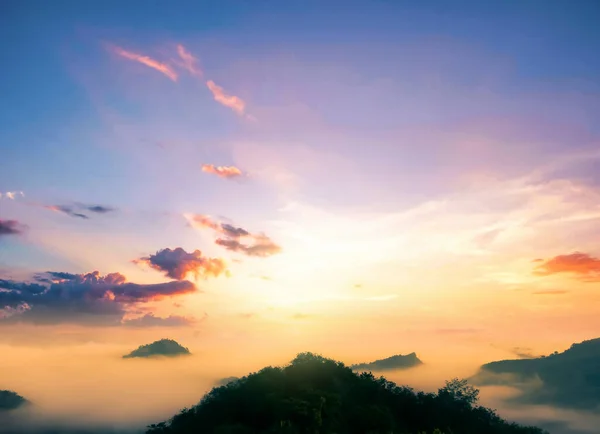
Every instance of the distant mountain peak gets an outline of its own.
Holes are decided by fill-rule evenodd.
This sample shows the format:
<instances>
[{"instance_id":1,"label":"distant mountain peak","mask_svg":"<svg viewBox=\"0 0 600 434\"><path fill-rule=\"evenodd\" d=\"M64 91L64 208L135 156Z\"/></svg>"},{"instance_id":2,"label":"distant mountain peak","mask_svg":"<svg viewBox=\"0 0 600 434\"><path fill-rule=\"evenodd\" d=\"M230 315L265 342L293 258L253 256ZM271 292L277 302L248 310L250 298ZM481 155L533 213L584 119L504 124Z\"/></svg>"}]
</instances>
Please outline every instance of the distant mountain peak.
<instances>
[{"instance_id":1,"label":"distant mountain peak","mask_svg":"<svg viewBox=\"0 0 600 434\"><path fill-rule=\"evenodd\" d=\"M150 344L142 345L135 350L128 354L123 356L123 358L145 358L161 356L166 356L171 357L187 355L191 354L188 348L184 347L174 340L170 339L161 339Z\"/></svg>"},{"instance_id":2,"label":"distant mountain peak","mask_svg":"<svg viewBox=\"0 0 600 434\"><path fill-rule=\"evenodd\" d=\"M350 366L354 370L371 370L378 371L400 369L406 369L423 364L415 352L413 352L406 355L399 354L383 359L372 361L374 362L357 364Z\"/></svg>"}]
</instances>

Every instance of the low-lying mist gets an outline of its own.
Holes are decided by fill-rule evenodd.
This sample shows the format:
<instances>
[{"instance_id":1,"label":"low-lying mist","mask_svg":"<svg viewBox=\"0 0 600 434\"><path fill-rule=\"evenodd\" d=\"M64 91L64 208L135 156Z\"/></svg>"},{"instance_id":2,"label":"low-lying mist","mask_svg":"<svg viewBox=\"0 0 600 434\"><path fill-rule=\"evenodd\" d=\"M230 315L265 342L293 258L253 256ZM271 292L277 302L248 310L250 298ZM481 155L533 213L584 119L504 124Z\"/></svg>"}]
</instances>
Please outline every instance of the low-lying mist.
<instances>
[{"instance_id":1,"label":"low-lying mist","mask_svg":"<svg viewBox=\"0 0 600 434\"><path fill-rule=\"evenodd\" d=\"M280 365L292 360L294 353L274 359L272 354L241 352L237 358L232 351L225 355L190 347L191 356L167 358L123 359L122 356L133 349L131 345L85 344L79 346L40 348L5 346L0 348L0 388L16 391L32 403L26 408L0 416L4 432L14 432L18 426L27 427L27 432L33 432L34 428L71 427L107 432L143 430L146 425L167 419L183 408L196 404L202 396L224 378L245 375L268 365ZM591 432L600 425L600 416L589 413L558 409L546 406L516 406L507 404L505 400L520 392L512 387L481 387L481 404L498 410L500 415L509 419L547 427L551 434ZM442 358L437 352L420 352L415 349L425 364L415 368L374 373L400 384L430 392L436 391L445 381L455 377L466 378L476 373L483 360L479 357ZM348 365L361 360L342 360ZM325 352L324 356L341 359ZM361 361L370 361L370 356Z\"/></svg>"}]
</instances>

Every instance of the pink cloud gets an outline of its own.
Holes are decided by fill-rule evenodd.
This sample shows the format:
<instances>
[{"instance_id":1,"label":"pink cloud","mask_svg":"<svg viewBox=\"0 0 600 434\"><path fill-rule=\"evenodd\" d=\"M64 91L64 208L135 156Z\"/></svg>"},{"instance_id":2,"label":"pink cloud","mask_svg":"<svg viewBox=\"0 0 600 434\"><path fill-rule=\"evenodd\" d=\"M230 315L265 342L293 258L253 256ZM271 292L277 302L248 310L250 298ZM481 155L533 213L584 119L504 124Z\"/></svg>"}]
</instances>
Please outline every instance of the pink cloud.
<instances>
[{"instance_id":1,"label":"pink cloud","mask_svg":"<svg viewBox=\"0 0 600 434\"><path fill-rule=\"evenodd\" d=\"M216 175L223 178L229 179L239 177L243 175L242 171L238 168L234 166L217 166L210 164L202 164L202 171L208 173Z\"/></svg>"},{"instance_id":2,"label":"pink cloud","mask_svg":"<svg viewBox=\"0 0 600 434\"><path fill-rule=\"evenodd\" d=\"M178 74L168 65L160 62L147 56L127 51L119 47L113 47L112 51L116 54L127 59L139 62L140 63L158 71L165 75L172 80L176 82L178 78Z\"/></svg>"},{"instance_id":3,"label":"pink cloud","mask_svg":"<svg viewBox=\"0 0 600 434\"><path fill-rule=\"evenodd\" d=\"M197 65L198 59L191 54L191 53L187 51L183 45L179 44L177 47L177 52L183 63L182 66L189 72L193 75L200 77L203 75L202 71Z\"/></svg>"},{"instance_id":4,"label":"pink cloud","mask_svg":"<svg viewBox=\"0 0 600 434\"><path fill-rule=\"evenodd\" d=\"M238 97L233 95L229 95L225 93L223 88L219 86L212 80L208 80L206 84L209 89L213 94L214 100L225 106L230 108L240 115L243 115L245 110L245 102Z\"/></svg>"}]
</instances>

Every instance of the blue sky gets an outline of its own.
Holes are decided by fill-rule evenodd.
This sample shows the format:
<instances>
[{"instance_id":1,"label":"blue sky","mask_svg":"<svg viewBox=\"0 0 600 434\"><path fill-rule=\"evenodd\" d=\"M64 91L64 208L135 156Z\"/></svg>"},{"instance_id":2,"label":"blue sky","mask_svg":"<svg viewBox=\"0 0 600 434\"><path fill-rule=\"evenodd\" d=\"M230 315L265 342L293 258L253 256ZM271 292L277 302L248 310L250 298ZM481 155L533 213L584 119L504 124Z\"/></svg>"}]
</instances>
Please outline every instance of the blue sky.
<instances>
[{"instance_id":1,"label":"blue sky","mask_svg":"<svg viewBox=\"0 0 600 434\"><path fill-rule=\"evenodd\" d=\"M390 1L188 2L22 2L2 4L0 42L5 61L0 82L0 217L6 226L0 242L0 271L9 279L24 279L40 271L120 273L132 282L163 283L174 275L153 254L181 247L186 255L173 259L193 275L212 258L227 264L230 275L194 281L224 316L234 310L265 309L274 302L293 306L301 300L343 315L326 300L396 300L404 306L425 303L453 323L461 316L434 299L453 295L461 298L460 310L469 311L475 305L519 304L518 295L492 291L470 296L482 284L500 290L522 285L534 292L553 290L558 283L547 276L533 278L531 260L545 257L557 278L574 273L570 288L581 284L581 274L596 273L598 210L600 43L598 2L394 2ZM570 289L571 307L588 319L591 282L580 292ZM571 263L573 252L584 252L590 266L583 271ZM188 314L201 316L202 297L188 305ZM588 324L581 323L565 341L587 334ZM231 235L221 224L232 224L246 235ZM225 176L216 167L239 170L243 175ZM561 316L561 301L546 308ZM259 246L236 244L245 237ZM230 303L233 290L240 305ZM170 314L165 304L156 312Z\"/></svg>"}]
</instances>

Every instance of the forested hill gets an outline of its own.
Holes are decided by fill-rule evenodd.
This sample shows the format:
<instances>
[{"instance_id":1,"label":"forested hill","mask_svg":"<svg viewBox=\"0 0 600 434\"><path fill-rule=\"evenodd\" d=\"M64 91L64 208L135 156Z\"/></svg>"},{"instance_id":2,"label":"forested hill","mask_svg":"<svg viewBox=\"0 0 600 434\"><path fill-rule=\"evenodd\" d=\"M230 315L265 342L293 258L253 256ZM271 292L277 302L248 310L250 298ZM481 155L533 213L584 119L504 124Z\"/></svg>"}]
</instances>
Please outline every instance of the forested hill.
<instances>
[{"instance_id":1,"label":"forested hill","mask_svg":"<svg viewBox=\"0 0 600 434\"><path fill-rule=\"evenodd\" d=\"M517 401L530 404L548 404L558 406L589 410L600 409L600 338L576 343L562 353L557 352L537 358L496 361L482 366L480 371L472 380L480 385L501 384L510 385L520 388L523 393L516 398ZM530 382L535 382L536 387L529 387Z\"/></svg>"},{"instance_id":2,"label":"forested hill","mask_svg":"<svg viewBox=\"0 0 600 434\"><path fill-rule=\"evenodd\" d=\"M407 387L398 386L382 377L377 378L370 373L357 374L343 364L308 352L297 356L287 367L267 367L258 372L213 389L194 407L183 410L168 421L151 425L146 434L218 434L284 433L289 434L433 434L544 434L543 430L533 427L524 427L503 420L492 410L477 405L478 391L462 380L451 380L436 393L417 392Z\"/></svg>"},{"instance_id":3,"label":"forested hill","mask_svg":"<svg viewBox=\"0 0 600 434\"><path fill-rule=\"evenodd\" d=\"M415 352L405 355L397 355L367 363L356 364L351 366L352 369L358 371L379 371L401 369L406 369L424 364L417 356Z\"/></svg>"}]
</instances>

